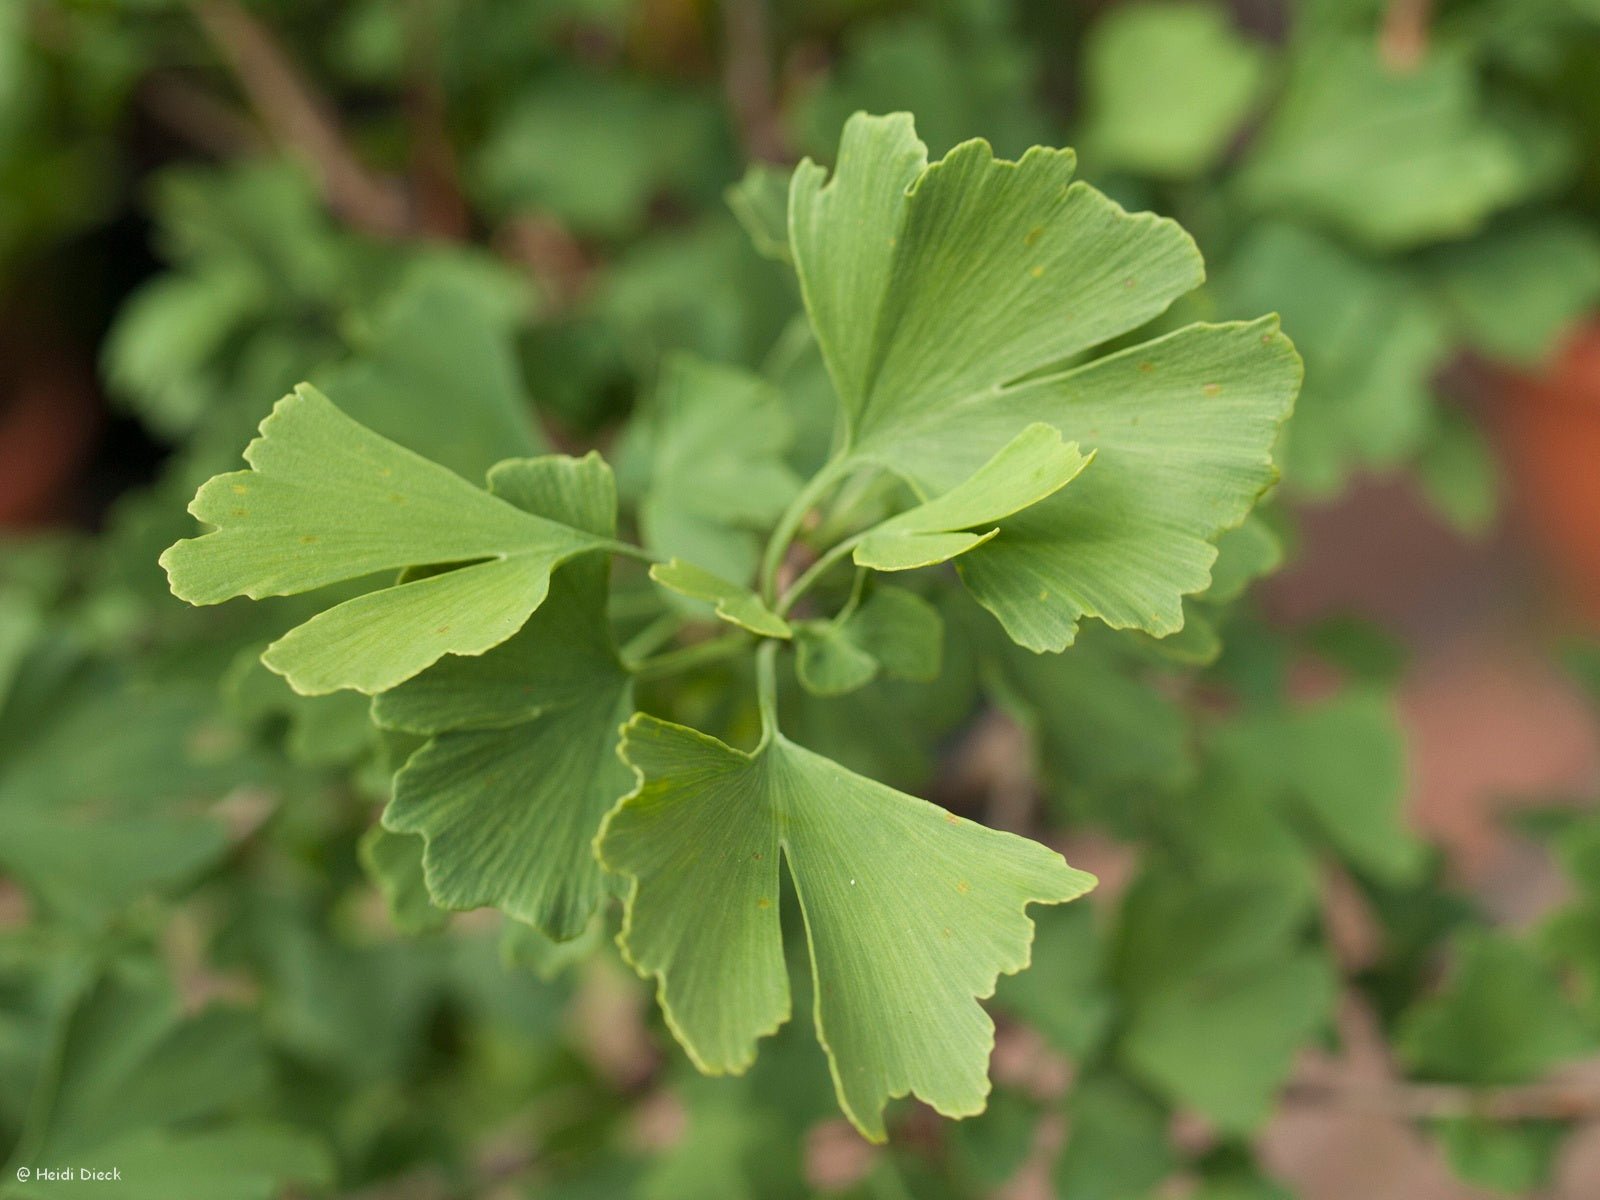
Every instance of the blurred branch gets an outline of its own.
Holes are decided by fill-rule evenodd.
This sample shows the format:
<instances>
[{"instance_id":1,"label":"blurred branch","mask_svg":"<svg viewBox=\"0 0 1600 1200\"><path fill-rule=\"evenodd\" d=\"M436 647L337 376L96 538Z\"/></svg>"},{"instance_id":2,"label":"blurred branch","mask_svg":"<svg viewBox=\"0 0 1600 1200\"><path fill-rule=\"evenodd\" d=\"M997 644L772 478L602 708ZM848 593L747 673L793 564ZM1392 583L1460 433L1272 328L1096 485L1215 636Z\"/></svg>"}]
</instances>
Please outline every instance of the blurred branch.
<instances>
[{"instance_id":1,"label":"blurred branch","mask_svg":"<svg viewBox=\"0 0 1600 1200\"><path fill-rule=\"evenodd\" d=\"M1331 1109L1387 1117L1403 1121L1424 1121L1474 1117L1495 1121L1572 1120L1600 1119L1600 1075L1592 1071L1528 1084L1492 1086L1413 1082L1401 1079L1384 1028L1370 1004L1355 988L1346 988L1341 995L1336 1021L1343 1053L1337 1062L1317 1055L1306 1059L1280 1097L1284 1107Z\"/></svg>"},{"instance_id":2,"label":"blurred branch","mask_svg":"<svg viewBox=\"0 0 1600 1200\"><path fill-rule=\"evenodd\" d=\"M1429 47L1433 0L1389 0L1380 34L1380 49L1384 62L1393 69L1400 71L1413 71L1420 65Z\"/></svg>"},{"instance_id":3,"label":"blurred branch","mask_svg":"<svg viewBox=\"0 0 1600 1200\"><path fill-rule=\"evenodd\" d=\"M255 124L243 112L177 74L154 73L142 83L139 90L139 101L148 113L167 128L198 148L221 159L260 150L263 141Z\"/></svg>"},{"instance_id":4,"label":"blurred branch","mask_svg":"<svg viewBox=\"0 0 1600 1200\"><path fill-rule=\"evenodd\" d=\"M415 205L415 221L423 232L456 240L465 240L471 232L471 211L461 186L458 159L448 126L446 97L441 81L436 31L432 20L433 6L430 0L412 0L407 9L411 75L406 94L406 112L411 131L410 173Z\"/></svg>"},{"instance_id":5,"label":"blurred branch","mask_svg":"<svg viewBox=\"0 0 1600 1200\"><path fill-rule=\"evenodd\" d=\"M493 240L496 250L506 259L523 267L548 291L549 301L555 311L568 309L578 302L589 290L595 266L579 240L562 224L554 218L543 214L529 213L510 218L494 231Z\"/></svg>"},{"instance_id":6,"label":"blurred branch","mask_svg":"<svg viewBox=\"0 0 1600 1200\"><path fill-rule=\"evenodd\" d=\"M406 199L401 192L370 172L347 143L330 105L317 94L265 26L233 0L195 0L194 9L202 28L230 66L248 98L273 138L283 149L303 159L315 171L330 206L350 224L369 233L390 237L404 232L409 224Z\"/></svg>"},{"instance_id":7,"label":"blurred branch","mask_svg":"<svg viewBox=\"0 0 1600 1200\"><path fill-rule=\"evenodd\" d=\"M1290 1106L1335 1108L1412 1120L1430 1120L1475 1117L1496 1121L1585 1120L1600 1118L1600 1085L1578 1081L1556 1081L1512 1086L1490 1087L1329 1078L1315 1081L1292 1081L1282 1099Z\"/></svg>"},{"instance_id":8,"label":"blurred branch","mask_svg":"<svg viewBox=\"0 0 1600 1200\"><path fill-rule=\"evenodd\" d=\"M750 160L781 162L789 156L777 107L766 0L722 0L724 42L724 92L746 156Z\"/></svg>"}]
</instances>

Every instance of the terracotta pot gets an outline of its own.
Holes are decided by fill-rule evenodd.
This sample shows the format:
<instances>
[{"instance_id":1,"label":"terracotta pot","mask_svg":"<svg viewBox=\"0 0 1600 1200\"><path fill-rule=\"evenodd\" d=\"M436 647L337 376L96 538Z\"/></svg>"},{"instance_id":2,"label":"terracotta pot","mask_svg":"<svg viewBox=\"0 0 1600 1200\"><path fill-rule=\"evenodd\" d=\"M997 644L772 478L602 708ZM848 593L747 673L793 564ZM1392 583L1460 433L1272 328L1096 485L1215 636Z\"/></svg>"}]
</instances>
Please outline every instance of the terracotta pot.
<instances>
[{"instance_id":1,"label":"terracotta pot","mask_svg":"<svg viewBox=\"0 0 1600 1200\"><path fill-rule=\"evenodd\" d=\"M1545 371L1537 375L1507 375L1496 420L1518 495L1521 513L1558 582L1564 586L1590 625L1600 629L1600 318L1593 319L1570 337Z\"/></svg>"}]
</instances>

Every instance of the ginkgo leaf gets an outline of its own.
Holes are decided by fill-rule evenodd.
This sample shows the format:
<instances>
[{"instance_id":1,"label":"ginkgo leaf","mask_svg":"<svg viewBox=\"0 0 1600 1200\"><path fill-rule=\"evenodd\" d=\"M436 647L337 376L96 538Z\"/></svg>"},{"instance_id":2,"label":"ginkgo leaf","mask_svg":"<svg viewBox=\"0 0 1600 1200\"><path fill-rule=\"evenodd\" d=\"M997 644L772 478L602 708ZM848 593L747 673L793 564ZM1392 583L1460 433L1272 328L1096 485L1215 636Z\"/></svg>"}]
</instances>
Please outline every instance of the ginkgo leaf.
<instances>
[{"instance_id":1,"label":"ginkgo leaf","mask_svg":"<svg viewBox=\"0 0 1600 1200\"><path fill-rule=\"evenodd\" d=\"M908 114L879 118L857 115L846 125L834 178L808 160L795 169L790 198L790 232L802 289L817 337L846 413L857 454L893 456L906 430L968 407L984 408L990 390L1057 363L1143 323L1200 282L1204 271L1194 242L1175 223L1146 214L1133 217L1088 185L1070 182L1076 162L1072 151L1035 147L1017 163L999 162L981 139L963 143L931 168Z\"/></svg>"},{"instance_id":2,"label":"ginkgo leaf","mask_svg":"<svg viewBox=\"0 0 1600 1200\"><path fill-rule=\"evenodd\" d=\"M1101 167L1122 168L1163 178L1187 178L1206 170L1223 156L1232 137L1244 120L1267 72L1263 47L1236 34L1230 16L1220 5L1161 2L1122 5L1109 10L1094 24L1085 47L1083 68L1086 82L1084 148L1091 160Z\"/></svg>"},{"instance_id":3,"label":"ginkgo leaf","mask_svg":"<svg viewBox=\"0 0 1600 1200\"><path fill-rule=\"evenodd\" d=\"M81 1164L99 1169L120 1168L121 1181L27 1179L27 1171L8 1176L3 1194L22 1200L60 1195L86 1196L103 1187L140 1200L182 1195L231 1200L269 1200L299 1184L318 1191L331 1185L334 1168L326 1146L301 1130L247 1115L271 1082L264 1038L248 1013L218 1007L187 1017L165 986L136 971L106 972L63 1007L49 1051L51 1067L35 1095L20 1143L29 1157L18 1162Z\"/></svg>"},{"instance_id":4,"label":"ginkgo leaf","mask_svg":"<svg viewBox=\"0 0 1600 1200\"><path fill-rule=\"evenodd\" d=\"M1240 239L1212 288L1223 316L1243 316L1270 302L1279 309L1307 364L1307 382L1275 453L1290 487L1302 492L1332 493L1357 465L1392 469L1415 453L1426 439L1429 414L1433 409L1432 378L1451 353L1450 333L1440 308L1417 284L1411 272L1361 258L1335 242L1293 225L1258 222Z\"/></svg>"},{"instance_id":5,"label":"ginkgo leaf","mask_svg":"<svg viewBox=\"0 0 1600 1200\"><path fill-rule=\"evenodd\" d=\"M727 204L749 236L756 251L764 257L787 263L793 262L787 235L787 209L790 173L771 164L758 162L751 164L739 182L726 190L725 197Z\"/></svg>"},{"instance_id":6,"label":"ginkgo leaf","mask_svg":"<svg viewBox=\"0 0 1600 1200\"><path fill-rule=\"evenodd\" d=\"M1562 1062L1594 1053L1596 1040L1593 1029L1562 988L1558 970L1533 947L1501 933L1471 930L1456 938L1454 968L1442 989L1419 1000L1402 1015L1395 1041L1401 1060L1422 1078L1459 1081L1481 1086L1513 1084L1541 1078Z\"/></svg>"},{"instance_id":7,"label":"ginkgo leaf","mask_svg":"<svg viewBox=\"0 0 1600 1200\"><path fill-rule=\"evenodd\" d=\"M717 617L759 635L776 638L790 638L793 630L785 620L773 612L752 592L693 564L674 557L670 562L653 564L649 572L651 578L665 588L678 594L713 603Z\"/></svg>"},{"instance_id":8,"label":"ginkgo leaf","mask_svg":"<svg viewBox=\"0 0 1600 1200\"><path fill-rule=\"evenodd\" d=\"M429 459L474 480L499 461L546 451L516 359L515 322L502 312L497 297L478 281L425 275L396 298L359 344L357 354L316 379L321 389L352 419L393 441L425 453Z\"/></svg>"},{"instance_id":9,"label":"ginkgo leaf","mask_svg":"<svg viewBox=\"0 0 1600 1200\"><path fill-rule=\"evenodd\" d=\"M817 1035L828 1054L839 1103L869 1139L884 1140L883 1106L892 1097L913 1093L947 1116L969 1116L983 1109L994 1024L976 1000L992 994L998 976L1027 966L1032 933L1027 904L1066 902L1088 891L1096 881L1037 843L983 827L858 775L775 734L751 754L686 728L640 714L624 729L623 756L638 774L638 787L608 815L597 844L605 865L631 880L620 943L641 974L655 977L667 1022L696 1065L710 1074L743 1072L754 1059L757 1040L778 1028L791 1013L780 926L780 853L800 902L815 979Z\"/></svg>"},{"instance_id":10,"label":"ginkgo leaf","mask_svg":"<svg viewBox=\"0 0 1600 1200\"><path fill-rule=\"evenodd\" d=\"M425 883L422 859L424 846L421 838L394 832L375 824L362 838L358 845L358 854L364 871L382 895L395 928L409 936L436 931L448 922L449 914L433 904Z\"/></svg>"},{"instance_id":11,"label":"ginkgo leaf","mask_svg":"<svg viewBox=\"0 0 1600 1200\"><path fill-rule=\"evenodd\" d=\"M1219 535L1241 522L1276 475L1270 450L1298 390L1302 372L1299 357L1272 317L1254 323L1195 325L1067 372L1018 385L994 406L997 421L1008 408L1019 416L1049 419L1067 435L1093 447L1095 464L1074 486L1002 523L1000 535L959 563L966 585L1018 643L1035 650L1059 650L1072 643L1080 617L1093 615L1114 628L1136 628L1164 637L1183 625L1182 598L1208 588Z\"/></svg>"},{"instance_id":12,"label":"ginkgo leaf","mask_svg":"<svg viewBox=\"0 0 1600 1200\"><path fill-rule=\"evenodd\" d=\"M732 579L748 579L759 557L759 535L769 529L799 489L800 481L783 459L793 437L792 421L779 391L756 374L678 354L665 362L654 404L642 421L649 444L649 481L639 504L640 529L646 546L662 556L681 556Z\"/></svg>"},{"instance_id":13,"label":"ginkgo leaf","mask_svg":"<svg viewBox=\"0 0 1600 1200\"><path fill-rule=\"evenodd\" d=\"M384 726L432 736L395 777L393 797L383 819L389 829L423 837L423 873L435 904L453 910L493 905L560 941L581 935L607 889L591 846L604 814L628 788L629 774L616 755L618 732L632 710L631 679L616 654L607 617L608 559L591 555L558 569L545 602L516 636L480 657L449 657L374 701L374 717ZM489 477L493 492L528 512L604 538L616 529L615 493L609 470L602 461L546 458L500 464Z\"/></svg>"},{"instance_id":14,"label":"ginkgo leaf","mask_svg":"<svg viewBox=\"0 0 1600 1200\"><path fill-rule=\"evenodd\" d=\"M1086 365L1050 372L1074 357L1145 323L1202 280L1202 261L1191 239L1172 221L1127 212L1072 176L1072 152L1035 148L1016 163L998 162L983 141L964 143L931 167L907 117L856 117L847 125L833 179L810 161L797 168L791 189L790 234L806 306L848 426L840 468L870 462L896 471L928 496L951 490L1032 423L1045 422L1098 458L1080 483L1002 523L1001 535L962 556L966 583L1021 645L1056 651L1071 643L1083 615L1165 636L1182 626L1182 597L1205 589L1218 535L1241 521L1275 476L1270 451L1300 383L1300 361L1274 321L1188 328Z\"/></svg>"},{"instance_id":15,"label":"ginkgo leaf","mask_svg":"<svg viewBox=\"0 0 1600 1200\"><path fill-rule=\"evenodd\" d=\"M935 607L908 589L880 585L859 605L838 620L805 622L795 627L797 678L813 695L838 696L860 688L883 672L893 677L930 682L940 675L943 644L943 621Z\"/></svg>"},{"instance_id":16,"label":"ginkgo leaf","mask_svg":"<svg viewBox=\"0 0 1600 1200\"><path fill-rule=\"evenodd\" d=\"M994 526L979 534L970 530L991 525L1060 491L1082 471L1092 457L1080 454L1076 444L1063 442L1060 432L1048 424L1036 423L1028 426L972 475L948 491L878 525L857 546L852 554L856 564L883 571L905 570L943 562L976 548L999 532Z\"/></svg>"},{"instance_id":17,"label":"ginkgo leaf","mask_svg":"<svg viewBox=\"0 0 1600 1200\"><path fill-rule=\"evenodd\" d=\"M875 657L846 634L843 625L832 622L819 621L805 623L796 627L796 676L807 690L818 696L835 696L850 693L866 685L878 674L880 664Z\"/></svg>"},{"instance_id":18,"label":"ginkgo leaf","mask_svg":"<svg viewBox=\"0 0 1600 1200\"><path fill-rule=\"evenodd\" d=\"M1473 233L1489 215L1522 199L1548 179L1550 162L1563 158L1558 130L1511 121L1485 109L1472 65L1459 48L1444 47L1423 57L1412 70L1394 71L1383 60L1377 41L1368 35L1320 39L1297 56L1287 89L1239 175L1239 195L1253 207L1306 214L1376 249L1392 251Z\"/></svg>"},{"instance_id":19,"label":"ginkgo leaf","mask_svg":"<svg viewBox=\"0 0 1600 1200\"><path fill-rule=\"evenodd\" d=\"M219 475L201 487L189 511L218 528L198 538L179 541L161 556L175 595L193 604L213 604L240 594L254 598L295 593L380 572L440 563L470 564L363 594L318 614L271 645L262 660L305 695L349 688L372 694L393 687L448 654L478 655L513 635L545 598L551 571L564 560L608 544L600 537L527 513L355 423L312 387L304 385L278 403L244 453L252 470Z\"/></svg>"}]
</instances>

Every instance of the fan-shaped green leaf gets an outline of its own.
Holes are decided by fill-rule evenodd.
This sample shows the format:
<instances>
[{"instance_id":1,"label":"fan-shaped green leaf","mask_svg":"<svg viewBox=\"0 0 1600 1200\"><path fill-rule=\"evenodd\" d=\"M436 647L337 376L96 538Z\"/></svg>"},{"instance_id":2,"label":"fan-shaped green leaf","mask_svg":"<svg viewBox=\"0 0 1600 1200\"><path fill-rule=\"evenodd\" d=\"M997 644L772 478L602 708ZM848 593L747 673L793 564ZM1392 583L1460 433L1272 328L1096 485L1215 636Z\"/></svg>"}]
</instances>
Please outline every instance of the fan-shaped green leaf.
<instances>
[{"instance_id":1,"label":"fan-shaped green leaf","mask_svg":"<svg viewBox=\"0 0 1600 1200\"><path fill-rule=\"evenodd\" d=\"M637 715L624 731L623 755L638 774L639 786L607 817L598 845L606 865L631 879L621 945L642 974L654 975L668 1024L698 1066L711 1073L741 1072L753 1062L757 1041L787 1020L791 1006L779 920L781 854L799 897L815 976L817 1035L827 1051L841 1107L862 1132L876 1141L885 1136L881 1110L889 1098L912 1092L948 1116L972 1115L983 1108L994 1025L975 999L991 995L998 975L1026 967L1032 933L1027 903L1064 903L1088 891L1095 881L1040 845L972 823L858 775L777 735L750 754L684 727Z\"/></svg>"},{"instance_id":2,"label":"fan-shaped green leaf","mask_svg":"<svg viewBox=\"0 0 1600 1200\"><path fill-rule=\"evenodd\" d=\"M796 626L796 671L800 682L815 695L836 696L856 690L883 672L892 677L930 682L940 675L944 630L938 610L911 590L879 584L860 605L833 621L812 621Z\"/></svg>"},{"instance_id":3,"label":"fan-shaped green leaf","mask_svg":"<svg viewBox=\"0 0 1600 1200\"><path fill-rule=\"evenodd\" d=\"M849 434L843 461L867 461L895 470L929 496L951 490L1032 423L1043 422L1099 457L1082 482L1002 523L1000 536L977 548L951 541L940 552L966 549L961 566L968 585L1017 641L1036 650L1065 648L1083 615L1164 636L1182 626L1182 596L1205 589L1219 533L1239 523L1275 476L1269 452L1300 383L1299 359L1271 319L1247 325L1195 326L1084 366L1059 371L1060 364L1149 320L1202 279L1201 261L1190 238L1171 221L1131 214L1072 177L1072 153L1035 148L1016 163L997 162L984 142L968 142L931 167L907 117L856 117L847 126L833 179L808 161L794 173L790 211L791 241L811 321L845 414Z\"/></svg>"},{"instance_id":4,"label":"fan-shaped green leaf","mask_svg":"<svg viewBox=\"0 0 1600 1200\"><path fill-rule=\"evenodd\" d=\"M435 903L454 910L492 904L561 941L580 935L606 891L591 845L603 815L628 788L628 773L616 756L618 731L632 710L631 680L617 657L607 616L608 561L592 555L558 569L545 602L516 636L480 657L451 657L374 700L374 717L386 726L432 736L397 775L384 822L392 830L423 836L423 870ZM527 512L603 538L614 533L616 510L609 469L600 461L547 458L502 463L490 474L491 489Z\"/></svg>"},{"instance_id":5,"label":"fan-shaped green leaf","mask_svg":"<svg viewBox=\"0 0 1600 1200\"><path fill-rule=\"evenodd\" d=\"M1194 176L1216 163L1243 122L1265 79L1266 57L1260 45L1244 40L1231 26L1230 16L1221 5L1160 2L1120 5L1109 10L1095 23L1085 48L1086 101L1085 151L1096 165L1173 178Z\"/></svg>"},{"instance_id":6,"label":"fan-shaped green leaf","mask_svg":"<svg viewBox=\"0 0 1600 1200\"><path fill-rule=\"evenodd\" d=\"M693 564L674 557L670 562L653 564L649 576L664 588L678 594L713 603L717 617L759 635L776 638L790 638L793 630L784 619L771 611L754 593Z\"/></svg>"},{"instance_id":7,"label":"fan-shaped green leaf","mask_svg":"<svg viewBox=\"0 0 1600 1200\"><path fill-rule=\"evenodd\" d=\"M646 546L664 556L680 555L720 575L747 581L759 556L759 540L799 490L800 481L783 459L793 436L791 419L779 392L757 375L679 354L666 361L654 405L641 423L649 442L649 481L639 504L640 529Z\"/></svg>"},{"instance_id":8,"label":"fan-shaped green leaf","mask_svg":"<svg viewBox=\"0 0 1600 1200\"><path fill-rule=\"evenodd\" d=\"M543 600L555 565L606 543L604 539L524 512L348 419L316 390L304 385L278 404L244 454L253 469L217 476L203 485L189 508L195 516L218 527L213 532L177 543L162 556L175 595L194 604L212 604L240 594L254 598L295 593L377 572L441 563L471 564L383 588L337 605L296 628L269 647L262 659L302 693L317 694L344 688L377 693L413 676L446 654L478 655L514 634Z\"/></svg>"},{"instance_id":9,"label":"fan-shaped green leaf","mask_svg":"<svg viewBox=\"0 0 1600 1200\"><path fill-rule=\"evenodd\" d=\"M941 563L978 547L996 534L994 527L982 533L966 532L1002 520L1062 490L1092 459L1079 453L1076 444L1064 443L1058 430L1038 422L1027 427L968 478L949 490L874 527L852 553L856 564L887 572Z\"/></svg>"}]
</instances>

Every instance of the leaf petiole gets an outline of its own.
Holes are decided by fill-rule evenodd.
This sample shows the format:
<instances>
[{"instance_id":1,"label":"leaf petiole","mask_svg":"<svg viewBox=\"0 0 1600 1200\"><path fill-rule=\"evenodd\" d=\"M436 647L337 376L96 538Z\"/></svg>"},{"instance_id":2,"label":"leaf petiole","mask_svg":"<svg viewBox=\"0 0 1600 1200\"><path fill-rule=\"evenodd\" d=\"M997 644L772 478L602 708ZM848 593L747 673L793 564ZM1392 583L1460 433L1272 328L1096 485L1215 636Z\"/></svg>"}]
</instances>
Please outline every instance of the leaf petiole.
<instances>
[{"instance_id":1,"label":"leaf petiole","mask_svg":"<svg viewBox=\"0 0 1600 1200\"><path fill-rule=\"evenodd\" d=\"M658 555L640 546L617 540L607 540L599 544L599 548L603 549L620 556L627 557L652 564L666 561Z\"/></svg>"},{"instance_id":2,"label":"leaf petiole","mask_svg":"<svg viewBox=\"0 0 1600 1200\"><path fill-rule=\"evenodd\" d=\"M778 644L775 640L763 640L756 653L757 699L762 731L756 753L766 747L778 733L778 709L775 662Z\"/></svg>"},{"instance_id":3,"label":"leaf petiole","mask_svg":"<svg viewBox=\"0 0 1600 1200\"><path fill-rule=\"evenodd\" d=\"M640 682L654 680L733 657L753 644L751 636L741 631L627 663L628 668Z\"/></svg>"},{"instance_id":4,"label":"leaf petiole","mask_svg":"<svg viewBox=\"0 0 1600 1200\"><path fill-rule=\"evenodd\" d=\"M852 551L869 531L864 532L845 539L832 547L807 568L785 592L774 609L779 616L785 616L806 591L828 570Z\"/></svg>"},{"instance_id":5,"label":"leaf petiole","mask_svg":"<svg viewBox=\"0 0 1600 1200\"><path fill-rule=\"evenodd\" d=\"M760 571L761 595L770 605L777 597L777 577L789 548L806 515L834 483L842 476L850 461L847 455L836 452L803 487L780 517L764 552Z\"/></svg>"}]
</instances>

